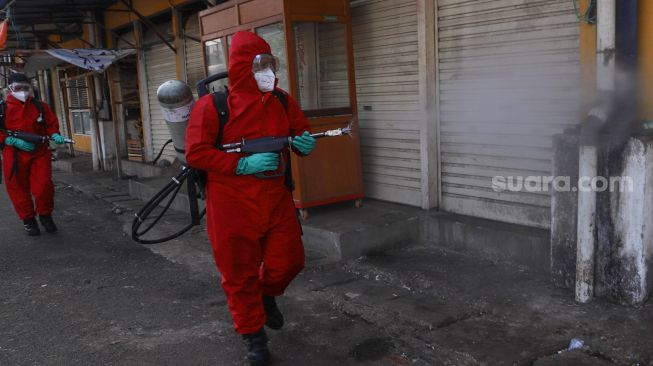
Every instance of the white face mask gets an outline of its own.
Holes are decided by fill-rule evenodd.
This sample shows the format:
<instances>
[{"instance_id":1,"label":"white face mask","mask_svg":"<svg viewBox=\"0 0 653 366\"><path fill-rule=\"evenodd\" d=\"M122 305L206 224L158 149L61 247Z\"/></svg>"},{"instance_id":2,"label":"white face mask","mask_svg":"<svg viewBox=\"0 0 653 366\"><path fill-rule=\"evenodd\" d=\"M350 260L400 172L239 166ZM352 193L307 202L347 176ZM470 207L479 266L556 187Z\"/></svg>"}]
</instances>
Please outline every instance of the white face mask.
<instances>
[{"instance_id":1,"label":"white face mask","mask_svg":"<svg viewBox=\"0 0 653 366\"><path fill-rule=\"evenodd\" d=\"M254 73L254 77L256 80L258 87L261 92L269 92L274 90L275 85L276 77L274 73L269 67L265 69Z\"/></svg>"},{"instance_id":2,"label":"white face mask","mask_svg":"<svg viewBox=\"0 0 653 366\"><path fill-rule=\"evenodd\" d=\"M12 94L14 97L22 102L25 102L29 95L29 92L25 91L19 91L17 92L12 92Z\"/></svg>"}]
</instances>

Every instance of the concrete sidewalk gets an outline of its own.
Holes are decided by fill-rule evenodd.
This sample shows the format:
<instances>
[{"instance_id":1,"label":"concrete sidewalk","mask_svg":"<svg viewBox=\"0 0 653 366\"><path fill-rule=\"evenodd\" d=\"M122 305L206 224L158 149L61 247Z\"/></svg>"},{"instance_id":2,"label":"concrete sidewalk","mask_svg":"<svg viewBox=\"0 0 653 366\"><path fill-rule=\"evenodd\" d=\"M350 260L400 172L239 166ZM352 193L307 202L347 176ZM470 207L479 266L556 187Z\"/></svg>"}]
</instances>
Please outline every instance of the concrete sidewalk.
<instances>
[{"instance_id":1,"label":"concrete sidewalk","mask_svg":"<svg viewBox=\"0 0 653 366\"><path fill-rule=\"evenodd\" d=\"M355 365L359 362L383 365L421 364L428 365L653 365L653 305L649 304L639 309L627 308L598 300L588 305L577 305L573 300L573 292L553 288L547 276L501 263L480 260L442 249L434 244L415 242L408 247L346 261L336 261L318 254L309 255L306 268L293 284L281 302L289 320L286 330L278 333L273 342L274 351L290 352L304 343L303 352L308 352L304 364L317 364L321 355L305 343L346 352ZM200 276L216 275L206 234L201 226L178 239L148 248L171 262L179 264ZM101 198L119 210L130 209L110 193L125 190L123 183L94 176L92 184L78 177L73 185L90 197ZM377 330L376 336L345 345L333 332L339 329L338 321L347 319ZM564 352L572 338L583 339L584 348L571 352ZM128 226L132 216L123 214L115 216ZM326 321L323 316L335 317L334 322ZM173 224L175 215L167 219Z\"/></svg>"},{"instance_id":2,"label":"concrete sidewalk","mask_svg":"<svg viewBox=\"0 0 653 366\"><path fill-rule=\"evenodd\" d=\"M142 366L147 365L195 366L206 365L245 365L242 340L234 332L214 266L204 269L174 263L135 243L122 233L121 219L129 219L129 215L115 213L112 204L81 193L58 183L54 216L60 228L59 233L27 238L4 191L0 190L0 341L0 366L53 365L79 366L98 365ZM419 355L420 351L400 342L377 341L382 333L378 327L342 314L327 303L286 297L280 302L288 316L288 323L282 332L269 332L276 366L307 365L325 366L340 365L391 365L406 361L406 355ZM211 257L205 251L203 257Z\"/></svg>"}]
</instances>

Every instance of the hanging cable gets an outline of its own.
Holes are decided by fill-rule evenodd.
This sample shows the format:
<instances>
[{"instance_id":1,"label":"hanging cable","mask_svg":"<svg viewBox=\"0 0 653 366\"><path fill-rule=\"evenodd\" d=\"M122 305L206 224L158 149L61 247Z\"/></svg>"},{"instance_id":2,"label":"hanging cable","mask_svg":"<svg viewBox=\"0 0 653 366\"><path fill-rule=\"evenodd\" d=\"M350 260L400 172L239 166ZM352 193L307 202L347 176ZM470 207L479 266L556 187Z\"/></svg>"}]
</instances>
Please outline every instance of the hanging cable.
<instances>
[{"instance_id":1,"label":"hanging cable","mask_svg":"<svg viewBox=\"0 0 653 366\"><path fill-rule=\"evenodd\" d=\"M18 47L21 48L27 48L27 43L23 37L22 36L18 28L15 23L10 7L7 7L6 14L6 19L9 19L11 26L13 30L16 34L16 39L18 43Z\"/></svg>"},{"instance_id":2,"label":"hanging cable","mask_svg":"<svg viewBox=\"0 0 653 366\"><path fill-rule=\"evenodd\" d=\"M168 145L174 141L171 139L169 139L162 147L159 152L158 154L152 162L152 165L156 165L156 164L161 157L164 151L164 150L167 146Z\"/></svg>"}]
</instances>

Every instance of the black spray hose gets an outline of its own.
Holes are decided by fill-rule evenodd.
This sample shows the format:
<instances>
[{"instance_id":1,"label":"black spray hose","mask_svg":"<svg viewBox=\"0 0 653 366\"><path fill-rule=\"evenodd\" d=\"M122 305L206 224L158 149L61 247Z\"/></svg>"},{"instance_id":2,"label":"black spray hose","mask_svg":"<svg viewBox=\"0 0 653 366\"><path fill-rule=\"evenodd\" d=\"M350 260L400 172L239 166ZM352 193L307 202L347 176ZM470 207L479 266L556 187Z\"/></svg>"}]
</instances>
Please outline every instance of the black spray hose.
<instances>
[{"instance_id":1,"label":"black spray hose","mask_svg":"<svg viewBox=\"0 0 653 366\"><path fill-rule=\"evenodd\" d=\"M206 214L206 208L200 213L198 208L197 199L202 197L203 191L198 188L200 179L197 172L193 169L185 167L179 174L151 199L146 204L135 216L132 225L132 239L137 242L144 244L155 244L165 242L176 238L184 234L194 226L198 225L201 220ZM191 223L175 233L166 237L157 239L142 239L142 236L149 232L161 219L165 214L174 200L182 186L189 178L188 185L189 202L191 211ZM209 84L215 81L227 78L227 72L222 72L208 77L199 81L197 85L198 93L200 97L209 93ZM168 197L168 201L158 216L141 231L141 227L149 217L149 215ZM152 164L155 165L161 157L166 146L173 142L171 138L162 147Z\"/></svg>"},{"instance_id":2,"label":"black spray hose","mask_svg":"<svg viewBox=\"0 0 653 366\"><path fill-rule=\"evenodd\" d=\"M159 152L155 159L152 162L153 165L156 165L157 161L161 158L162 155L164 150L167 146L168 145L174 141L171 139L169 139L162 147Z\"/></svg>"},{"instance_id":3,"label":"black spray hose","mask_svg":"<svg viewBox=\"0 0 653 366\"><path fill-rule=\"evenodd\" d=\"M192 169L185 168L176 176L160 191L136 214L132 224L132 239L142 244L155 244L165 242L176 238L184 234L194 226L198 225L200 220L206 215L206 208L201 212L196 221L195 219L188 225L177 232L165 237L156 239L142 239L142 236L149 232L161 219L166 213L172 204L180 189L190 176L193 176L194 172ZM142 230L140 228L149 217L149 215L168 197L168 201L158 216ZM195 181L190 181L189 184L195 184ZM198 197L188 197L192 200Z\"/></svg>"}]
</instances>

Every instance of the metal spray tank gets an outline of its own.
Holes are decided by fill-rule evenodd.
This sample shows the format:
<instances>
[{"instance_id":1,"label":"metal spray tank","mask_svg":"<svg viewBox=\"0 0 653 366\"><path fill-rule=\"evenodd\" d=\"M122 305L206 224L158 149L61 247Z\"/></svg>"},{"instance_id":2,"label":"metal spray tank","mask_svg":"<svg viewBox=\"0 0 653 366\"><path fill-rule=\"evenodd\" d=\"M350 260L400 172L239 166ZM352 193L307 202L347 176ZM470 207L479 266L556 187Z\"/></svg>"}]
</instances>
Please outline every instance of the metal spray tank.
<instances>
[{"instance_id":1,"label":"metal spray tank","mask_svg":"<svg viewBox=\"0 0 653 366\"><path fill-rule=\"evenodd\" d=\"M178 159L186 166L185 149L185 138L187 125L194 102L194 98L190 88L186 83L178 80L169 80L160 85L157 91L157 97L161 106L164 118L168 127Z\"/></svg>"}]
</instances>

